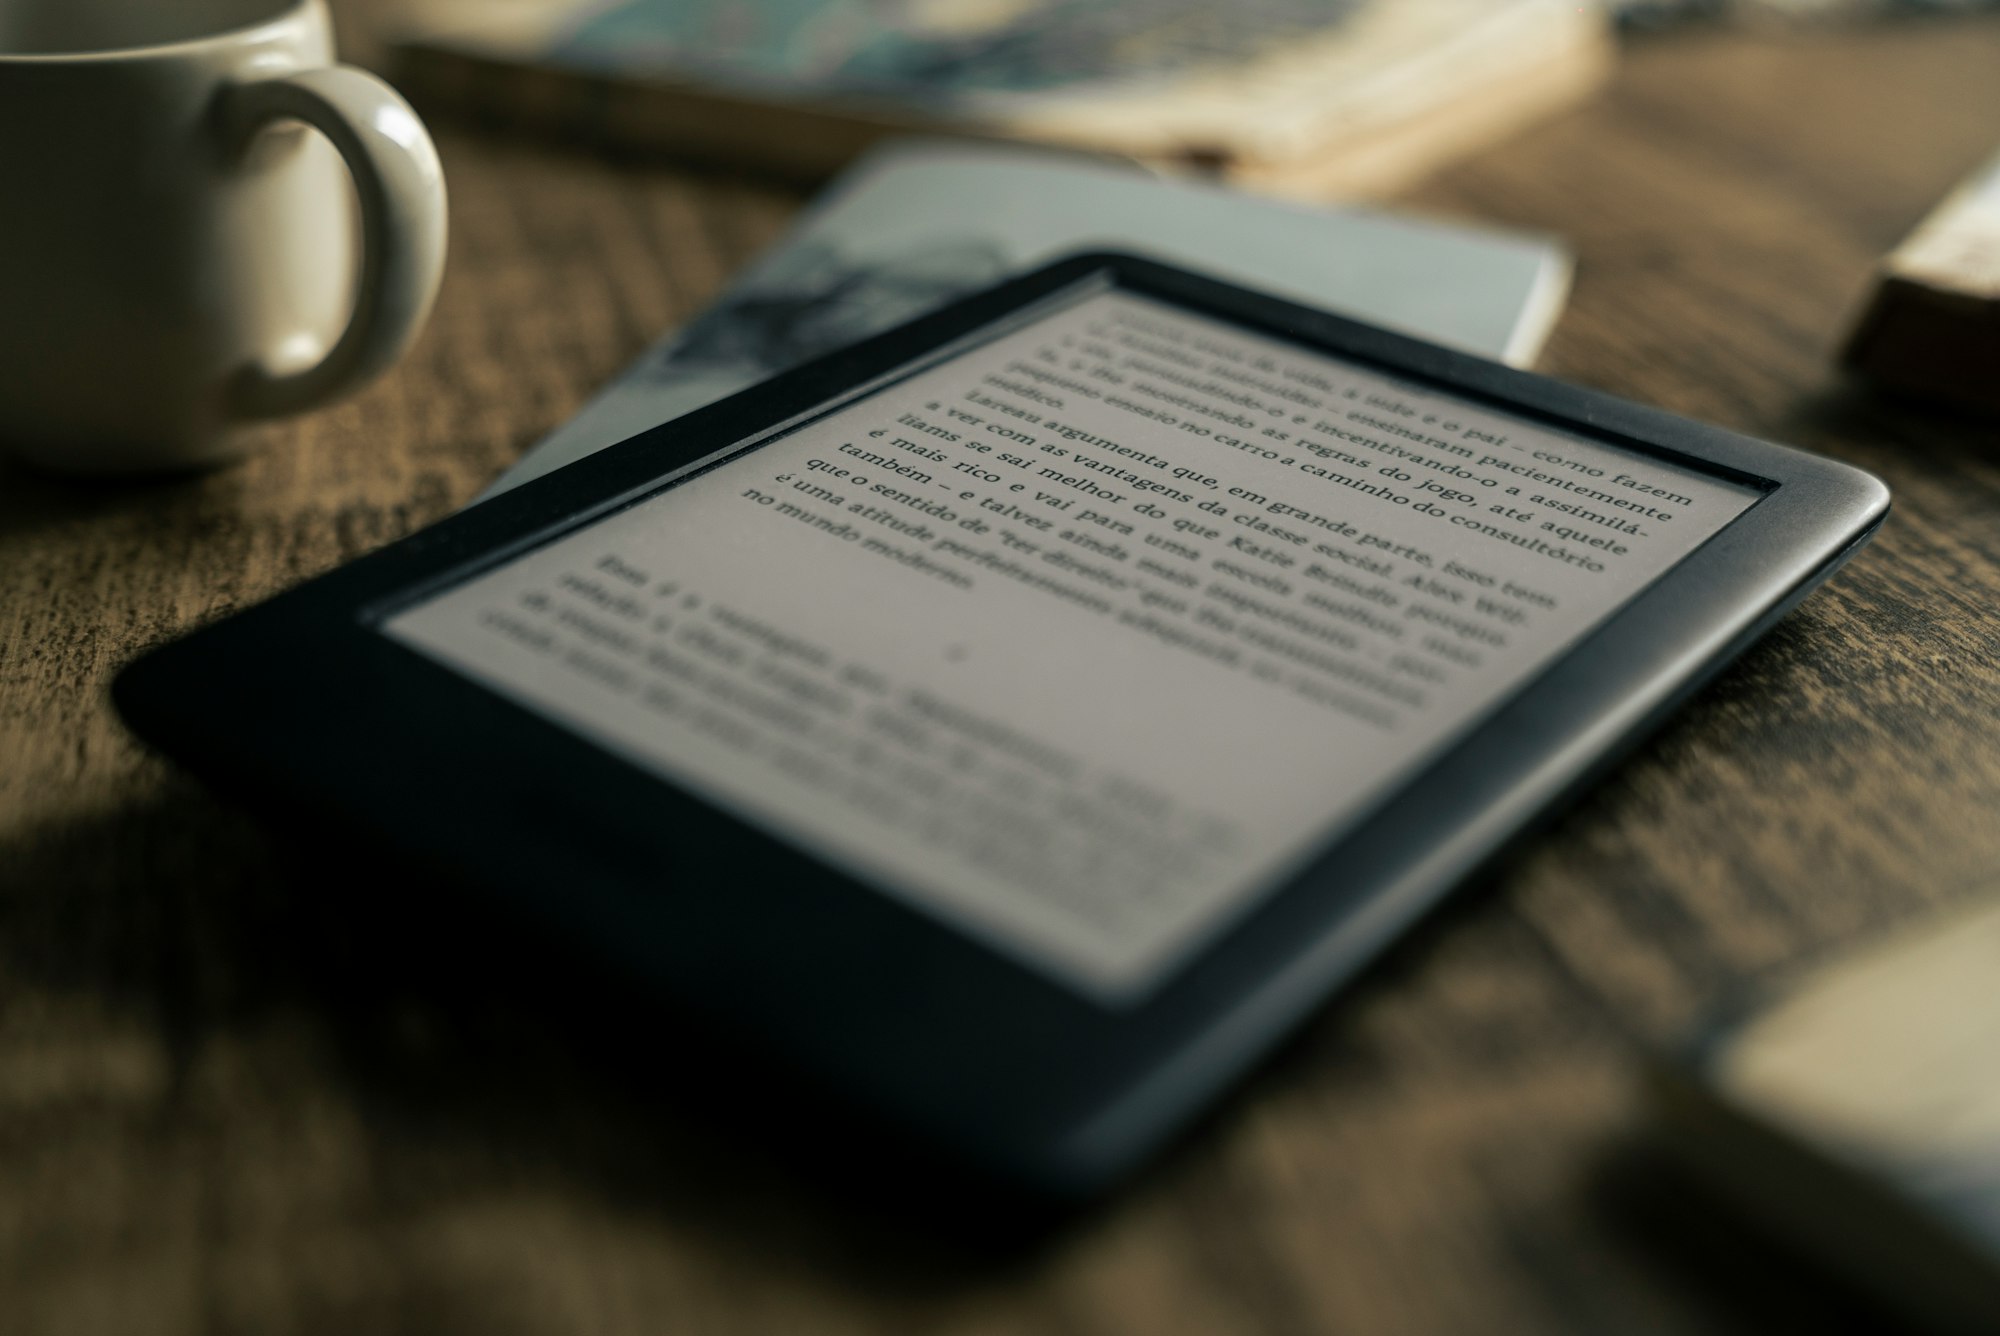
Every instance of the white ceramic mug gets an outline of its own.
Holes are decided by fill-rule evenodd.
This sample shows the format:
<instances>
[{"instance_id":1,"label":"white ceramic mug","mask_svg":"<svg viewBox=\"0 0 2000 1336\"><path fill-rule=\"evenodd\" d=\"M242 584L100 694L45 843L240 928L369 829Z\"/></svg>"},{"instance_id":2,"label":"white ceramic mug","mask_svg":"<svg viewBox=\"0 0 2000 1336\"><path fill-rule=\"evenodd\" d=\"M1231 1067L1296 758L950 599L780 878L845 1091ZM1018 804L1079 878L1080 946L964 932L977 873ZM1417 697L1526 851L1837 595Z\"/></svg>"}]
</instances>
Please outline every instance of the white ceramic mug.
<instances>
[{"instance_id":1,"label":"white ceramic mug","mask_svg":"<svg viewBox=\"0 0 2000 1336\"><path fill-rule=\"evenodd\" d=\"M422 328L443 271L446 198L437 154L419 119L392 89L368 73L332 63L332 31L323 0L0 0L0 449L54 471L111 474L203 467L241 451L243 423L311 408L357 386L392 363Z\"/></svg>"}]
</instances>

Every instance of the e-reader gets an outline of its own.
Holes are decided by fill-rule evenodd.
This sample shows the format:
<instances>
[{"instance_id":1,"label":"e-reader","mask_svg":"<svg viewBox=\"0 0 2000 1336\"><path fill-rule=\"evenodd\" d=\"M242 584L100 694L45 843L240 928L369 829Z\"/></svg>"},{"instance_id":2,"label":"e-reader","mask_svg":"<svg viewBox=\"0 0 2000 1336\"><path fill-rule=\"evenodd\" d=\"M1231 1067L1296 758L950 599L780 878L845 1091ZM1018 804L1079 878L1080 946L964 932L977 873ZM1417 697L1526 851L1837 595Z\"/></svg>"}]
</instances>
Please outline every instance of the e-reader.
<instances>
[{"instance_id":1,"label":"e-reader","mask_svg":"<svg viewBox=\"0 0 2000 1336\"><path fill-rule=\"evenodd\" d=\"M1528 823L1590 778L1862 544L1887 512L1887 489L1865 473L1127 255L1067 259L788 373L510 492L148 655L118 677L116 703L139 734L273 817L343 832L453 875L791 1072L975 1167L1058 1197L1087 1197L1142 1161L1339 985Z\"/></svg>"}]
</instances>

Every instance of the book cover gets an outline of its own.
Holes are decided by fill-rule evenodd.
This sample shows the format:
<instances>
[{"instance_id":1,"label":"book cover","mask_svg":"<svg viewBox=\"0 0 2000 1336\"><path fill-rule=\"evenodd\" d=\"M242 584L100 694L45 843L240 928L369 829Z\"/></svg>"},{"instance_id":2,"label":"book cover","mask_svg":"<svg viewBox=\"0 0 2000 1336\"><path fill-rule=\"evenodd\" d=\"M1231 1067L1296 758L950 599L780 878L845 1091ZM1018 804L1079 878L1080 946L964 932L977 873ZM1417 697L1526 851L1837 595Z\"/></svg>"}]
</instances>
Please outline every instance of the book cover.
<instances>
[{"instance_id":1,"label":"book cover","mask_svg":"<svg viewBox=\"0 0 2000 1336\"><path fill-rule=\"evenodd\" d=\"M1571 257L1551 238L1353 208L1336 210L1267 200L1063 153L940 141L906 141L879 149L842 178L779 245L746 272L711 310L658 343L580 412L532 449L494 485L503 490L841 345L872 335L971 291L1068 253L1094 249L1131 250L1515 365L1527 365L1540 349L1568 292Z\"/></svg>"},{"instance_id":2,"label":"book cover","mask_svg":"<svg viewBox=\"0 0 2000 1336\"><path fill-rule=\"evenodd\" d=\"M836 170L883 135L918 131L1056 144L1219 175L1235 183L1280 194L1370 193L1389 188L1587 94L1608 72L1611 51L1600 6L1541 0L1255 0L1220 8L1202 0L835 0L422 0L397 39L402 82L420 99L475 108L484 118L553 125L586 138L646 143L697 156L820 176Z\"/></svg>"}]
</instances>

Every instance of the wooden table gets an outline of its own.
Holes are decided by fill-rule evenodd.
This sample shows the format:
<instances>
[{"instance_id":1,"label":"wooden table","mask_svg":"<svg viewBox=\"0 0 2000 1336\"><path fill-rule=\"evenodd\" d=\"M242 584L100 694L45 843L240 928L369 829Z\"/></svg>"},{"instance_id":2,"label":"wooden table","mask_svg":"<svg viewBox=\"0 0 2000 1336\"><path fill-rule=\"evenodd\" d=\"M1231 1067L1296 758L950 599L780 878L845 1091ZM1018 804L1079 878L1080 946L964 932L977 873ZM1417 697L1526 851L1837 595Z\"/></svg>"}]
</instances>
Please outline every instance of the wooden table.
<instances>
[{"instance_id":1,"label":"wooden table","mask_svg":"<svg viewBox=\"0 0 2000 1336\"><path fill-rule=\"evenodd\" d=\"M134 746L105 705L106 680L134 651L448 514L777 234L800 202L780 187L443 131L453 198L452 269L433 325L409 361L358 400L272 431L268 448L242 467L176 483L106 489L0 470L0 1331L44 1333L852 1333L1728 1332L1836 1323L1848 1301L1784 1257L1712 1223L1635 1157L1634 1049L1675 1036L1729 987L1966 894L2000 862L2000 432L1844 389L1828 359L1874 259L1993 144L2000 112L2000 20L1788 38L1688 34L1641 45L1607 98L1416 190L1411 206L1561 232L1581 255L1579 286L1543 365L1552 373L1870 467L1893 484L1898 510L1876 543L1527 852L1467 894L1320 1018L1179 1154L1036 1256L993 1262L925 1244L788 1180L756 1151L683 1119L672 1084L637 1092L503 981L444 995L378 949L394 923L346 920L292 852ZM640 1046L634 1064L671 1071L673 1054Z\"/></svg>"}]
</instances>

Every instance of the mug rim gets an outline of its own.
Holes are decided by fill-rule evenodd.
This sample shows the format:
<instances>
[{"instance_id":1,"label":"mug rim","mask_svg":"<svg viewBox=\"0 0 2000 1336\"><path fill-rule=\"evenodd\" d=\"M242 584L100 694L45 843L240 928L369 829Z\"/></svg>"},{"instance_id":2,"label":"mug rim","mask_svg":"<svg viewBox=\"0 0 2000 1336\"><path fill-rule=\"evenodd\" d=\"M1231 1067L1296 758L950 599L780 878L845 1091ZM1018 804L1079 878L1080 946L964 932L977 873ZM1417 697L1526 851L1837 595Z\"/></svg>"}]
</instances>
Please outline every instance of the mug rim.
<instances>
[{"instance_id":1,"label":"mug rim","mask_svg":"<svg viewBox=\"0 0 2000 1336\"><path fill-rule=\"evenodd\" d=\"M15 53L0 50L0 64L47 65L134 62L180 56L206 47L239 41L258 33L295 21L305 12L325 9L324 0L291 0L281 8L261 19L197 36L147 45L76 51Z\"/></svg>"}]
</instances>

